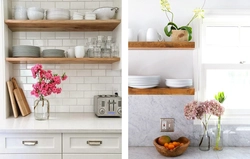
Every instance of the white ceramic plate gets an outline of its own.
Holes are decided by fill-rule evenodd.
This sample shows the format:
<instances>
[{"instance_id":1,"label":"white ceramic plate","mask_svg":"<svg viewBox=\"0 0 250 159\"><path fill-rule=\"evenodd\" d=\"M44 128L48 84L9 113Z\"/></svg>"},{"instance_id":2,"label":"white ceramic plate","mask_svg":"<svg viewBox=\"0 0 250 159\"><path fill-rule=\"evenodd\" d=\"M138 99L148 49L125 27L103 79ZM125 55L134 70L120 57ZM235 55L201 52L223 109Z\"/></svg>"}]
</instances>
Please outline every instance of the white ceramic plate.
<instances>
[{"instance_id":1,"label":"white ceramic plate","mask_svg":"<svg viewBox=\"0 0 250 159\"><path fill-rule=\"evenodd\" d=\"M141 89L152 88L159 86L157 85L147 85L143 86L133 85L129 85L129 87Z\"/></svg>"}]
</instances>

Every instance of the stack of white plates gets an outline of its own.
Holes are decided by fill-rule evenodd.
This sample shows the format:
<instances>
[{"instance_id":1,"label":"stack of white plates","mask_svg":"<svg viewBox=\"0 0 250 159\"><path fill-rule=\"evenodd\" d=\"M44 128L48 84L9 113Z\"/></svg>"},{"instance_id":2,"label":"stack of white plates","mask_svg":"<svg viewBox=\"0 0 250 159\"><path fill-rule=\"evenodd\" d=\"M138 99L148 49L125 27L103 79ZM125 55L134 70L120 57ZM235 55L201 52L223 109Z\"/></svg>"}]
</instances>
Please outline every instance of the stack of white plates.
<instances>
[{"instance_id":1,"label":"stack of white plates","mask_svg":"<svg viewBox=\"0 0 250 159\"><path fill-rule=\"evenodd\" d=\"M69 20L70 18L70 11L66 9L54 8L52 9L48 9L47 12L47 19L50 20Z\"/></svg>"},{"instance_id":2,"label":"stack of white plates","mask_svg":"<svg viewBox=\"0 0 250 159\"><path fill-rule=\"evenodd\" d=\"M42 57L46 57L50 58L54 57L59 58L65 57L65 52L64 54L65 51L64 50L56 49L46 49L42 51Z\"/></svg>"},{"instance_id":3,"label":"stack of white plates","mask_svg":"<svg viewBox=\"0 0 250 159\"><path fill-rule=\"evenodd\" d=\"M92 12L86 12L85 15L85 20L96 20L96 14Z\"/></svg>"},{"instance_id":4,"label":"stack of white plates","mask_svg":"<svg viewBox=\"0 0 250 159\"><path fill-rule=\"evenodd\" d=\"M166 86L174 88L179 88L188 87L192 86L192 79L166 79Z\"/></svg>"},{"instance_id":5,"label":"stack of white plates","mask_svg":"<svg viewBox=\"0 0 250 159\"><path fill-rule=\"evenodd\" d=\"M13 53L12 51L12 56L15 57L40 57L40 47L32 46L21 45L19 46L13 46L12 49Z\"/></svg>"},{"instance_id":6,"label":"stack of white plates","mask_svg":"<svg viewBox=\"0 0 250 159\"><path fill-rule=\"evenodd\" d=\"M128 79L128 86L131 87L135 88L139 88L143 89L144 88L152 88L158 86L160 82L160 76L129 76Z\"/></svg>"},{"instance_id":7,"label":"stack of white plates","mask_svg":"<svg viewBox=\"0 0 250 159\"><path fill-rule=\"evenodd\" d=\"M74 12L72 18L74 20L83 20L84 19L84 15L83 14L78 12Z\"/></svg>"}]
</instances>

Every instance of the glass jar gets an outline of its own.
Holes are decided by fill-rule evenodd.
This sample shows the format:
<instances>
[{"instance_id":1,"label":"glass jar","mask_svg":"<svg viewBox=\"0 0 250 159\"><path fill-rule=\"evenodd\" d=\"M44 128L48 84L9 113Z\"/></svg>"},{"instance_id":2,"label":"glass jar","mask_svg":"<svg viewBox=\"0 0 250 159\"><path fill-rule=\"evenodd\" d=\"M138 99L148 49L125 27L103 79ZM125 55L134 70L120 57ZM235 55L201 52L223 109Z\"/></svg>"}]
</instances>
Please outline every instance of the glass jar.
<instances>
[{"instance_id":1,"label":"glass jar","mask_svg":"<svg viewBox=\"0 0 250 159\"><path fill-rule=\"evenodd\" d=\"M208 121L206 120L206 116L204 121L202 118L202 124L201 122L202 126L202 134L200 135L199 148L201 151L209 151L210 149L210 137L208 133Z\"/></svg>"},{"instance_id":2,"label":"glass jar","mask_svg":"<svg viewBox=\"0 0 250 159\"><path fill-rule=\"evenodd\" d=\"M41 98L35 100L34 103L34 115L36 120L45 120L49 119L50 109L49 101L43 97L39 97Z\"/></svg>"},{"instance_id":3,"label":"glass jar","mask_svg":"<svg viewBox=\"0 0 250 159\"><path fill-rule=\"evenodd\" d=\"M111 57L115 57L115 58L119 57L119 47L114 43L112 43L111 46Z\"/></svg>"}]
</instances>

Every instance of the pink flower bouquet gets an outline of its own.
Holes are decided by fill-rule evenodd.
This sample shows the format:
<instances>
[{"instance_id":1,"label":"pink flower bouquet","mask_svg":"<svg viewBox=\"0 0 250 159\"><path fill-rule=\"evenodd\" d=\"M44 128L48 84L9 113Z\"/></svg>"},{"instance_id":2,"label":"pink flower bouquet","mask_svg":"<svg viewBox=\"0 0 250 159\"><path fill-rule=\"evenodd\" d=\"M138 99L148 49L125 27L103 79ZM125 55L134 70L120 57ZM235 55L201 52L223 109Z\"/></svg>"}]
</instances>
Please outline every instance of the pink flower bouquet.
<instances>
[{"instance_id":1,"label":"pink flower bouquet","mask_svg":"<svg viewBox=\"0 0 250 159\"><path fill-rule=\"evenodd\" d=\"M67 79L67 75L65 73L61 76L60 76L56 74L53 75L51 70L47 70L47 71L42 69L42 65L41 64L37 64L31 68L33 78L37 78L38 80L38 82L37 83L32 85L33 89L31 92L31 94L37 97L42 98L45 96L52 95L50 94L54 93L58 94L61 93L62 88L56 87L61 83L61 79L63 81Z\"/></svg>"}]
</instances>

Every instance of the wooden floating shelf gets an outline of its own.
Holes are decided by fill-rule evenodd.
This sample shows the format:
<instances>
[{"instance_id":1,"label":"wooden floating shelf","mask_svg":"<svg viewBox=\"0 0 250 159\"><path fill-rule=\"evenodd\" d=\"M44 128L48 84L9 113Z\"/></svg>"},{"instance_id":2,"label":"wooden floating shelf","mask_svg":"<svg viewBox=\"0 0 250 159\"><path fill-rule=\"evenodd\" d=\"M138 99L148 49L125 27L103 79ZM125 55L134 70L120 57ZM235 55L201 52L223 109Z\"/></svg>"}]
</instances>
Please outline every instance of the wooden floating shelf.
<instances>
[{"instance_id":1,"label":"wooden floating shelf","mask_svg":"<svg viewBox=\"0 0 250 159\"><path fill-rule=\"evenodd\" d=\"M15 31L113 31L121 22L122 21L117 19L105 20L16 20L8 19L10 20L5 20L5 22L8 26L10 30Z\"/></svg>"},{"instance_id":2,"label":"wooden floating shelf","mask_svg":"<svg viewBox=\"0 0 250 159\"><path fill-rule=\"evenodd\" d=\"M190 49L190 50L195 48L195 42L189 42L169 41L167 42L129 42L128 44L129 50L151 50L158 49L156 50L163 49L181 49L185 50Z\"/></svg>"},{"instance_id":3,"label":"wooden floating shelf","mask_svg":"<svg viewBox=\"0 0 250 159\"><path fill-rule=\"evenodd\" d=\"M26 58L28 57L22 58L13 58L9 57L11 58L6 58L6 61L16 64L21 63L26 63L33 64L37 63L50 64L112 64L112 63L120 61L120 58Z\"/></svg>"},{"instance_id":4,"label":"wooden floating shelf","mask_svg":"<svg viewBox=\"0 0 250 159\"><path fill-rule=\"evenodd\" d=\"M195 93L195 89L193 88L166 88L168 87L164 88L154 88L142 89L138 89L129 87L128 90L129 95L194 95Z\"/></svg>"}]
</instances>

